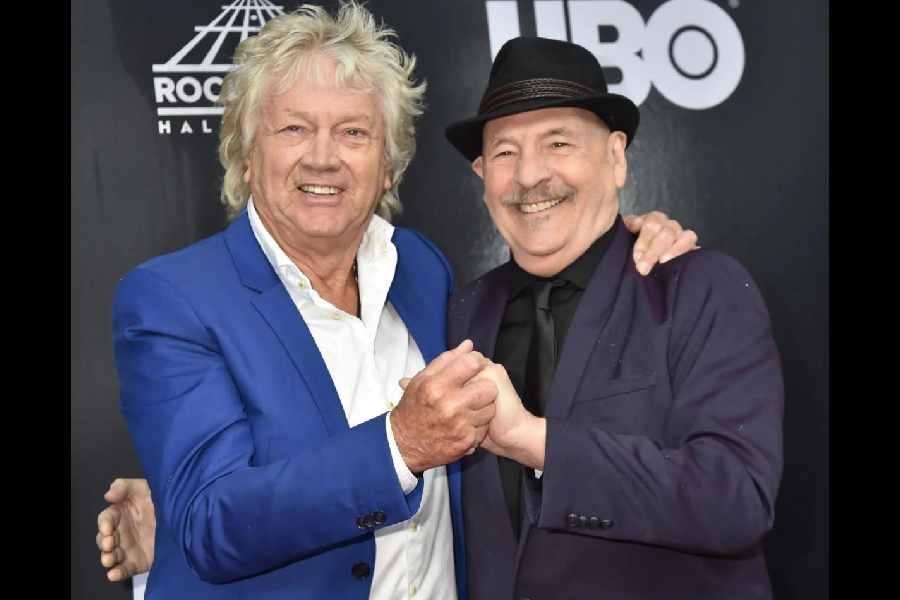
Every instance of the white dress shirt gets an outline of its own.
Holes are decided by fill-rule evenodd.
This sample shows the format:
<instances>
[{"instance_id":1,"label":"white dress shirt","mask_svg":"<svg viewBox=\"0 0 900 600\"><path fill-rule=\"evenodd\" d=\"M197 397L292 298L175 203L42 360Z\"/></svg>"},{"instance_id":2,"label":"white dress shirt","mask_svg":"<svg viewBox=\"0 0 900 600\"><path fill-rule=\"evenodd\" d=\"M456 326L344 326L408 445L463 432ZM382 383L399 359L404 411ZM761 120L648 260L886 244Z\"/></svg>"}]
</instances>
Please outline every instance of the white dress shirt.
<instances>
[{"instance_id":1,"label":"white dress shirt","mask_svg":"<svg viewBox=\"0 0 900 600\"><path fill-rule=\"evenodd\" d=\"M251 198L248 202L248 215L253 232L262 250L283 284L312 334L334 383L350 427L363 423L392 409L403 395L398 383L402 377L411 377L425 366L420 350L387 297L397 263L397 251L391 240L395 227L378 216L373 216L357 252L358 278L361 319L342 311L323 298L312 288L309 278L292 262L265 227L256 211ZM452 531L446 470L440 467L425 471L423 496L418 512L410 519L375 531L376 556L370 595L371 600L394 600L399 598L456 599ZM405 493L410 493L418 482L399 454L390 424L386 418L386 432L399 482Z\"/></svg>"}]
</instances>

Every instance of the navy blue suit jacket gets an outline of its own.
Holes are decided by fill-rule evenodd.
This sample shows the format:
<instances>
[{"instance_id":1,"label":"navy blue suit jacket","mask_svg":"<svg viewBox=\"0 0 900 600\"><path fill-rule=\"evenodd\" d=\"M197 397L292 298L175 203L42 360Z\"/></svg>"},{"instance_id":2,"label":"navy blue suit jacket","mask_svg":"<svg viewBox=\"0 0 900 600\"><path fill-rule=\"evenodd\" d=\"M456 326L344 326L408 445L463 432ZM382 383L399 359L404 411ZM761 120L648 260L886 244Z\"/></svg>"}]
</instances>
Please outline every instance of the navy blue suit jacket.
<instances>
[{"instance_id":1,"label":"navy blue suit jacket","mask_svg":"<svg viewBox=\"0 0 900 600\"><path fill-rule=\"evenodd\" d=\"M245 212L221 233L178 252L149 261L127 275L118 286L114 307L115 350L121 388L121 406L151 488L157 516L156 552L146 594L151 598L308 598L368 599L372 575L360 577L359 562L374 568L375 546L372 528L360 529L359 517L382 511L387 526L413 517L421 501L422 481L410 496L402 492L389 451L383 415L350 429L328 370L303 319L254 238ZM446 348L446 304L453 285L449 265L437 249L416 232L396 228L393 238L399 258L388 297L417 343L427 363ZM460 507L459 463L448 466L457 583L461 599L465 596L465 572Z\"/></svg>"},{"instance_id":2,"label":"navy blue suit jacket","mask_svg":"<svg viewBox=\"0 0 900 600\"><path fill-rule=\"evenodd\" d=\"M476 600L600 598L646 600L772 598L760 543L773 524L773 511L782 469L783 387L779 361L765 305L750 275L733 259L714 251L698 250L656 267L649 277L639 276L630 257L634 239L617 217L613 240L581 299L561 351L546 410L547 430L545 470L540 485L525 484L522 536L516 544L507 512L497 458L481 449L463 460L463 500L470 599ZM501 319L509 297L508 262L462 290L451 301L448 337L451 345L469 336L484 355L492 357Z\"/></svg>"}]
</instances>

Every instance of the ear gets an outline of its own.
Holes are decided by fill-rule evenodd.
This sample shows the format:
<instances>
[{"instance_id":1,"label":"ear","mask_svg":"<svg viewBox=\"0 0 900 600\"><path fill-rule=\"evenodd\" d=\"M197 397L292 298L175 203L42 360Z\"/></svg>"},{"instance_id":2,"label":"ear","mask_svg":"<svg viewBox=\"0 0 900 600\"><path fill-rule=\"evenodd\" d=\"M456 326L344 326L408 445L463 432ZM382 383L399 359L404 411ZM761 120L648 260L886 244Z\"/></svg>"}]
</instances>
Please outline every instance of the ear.
<instances>
[{"instance_id":1,"label":"ear","mask_svg":"<svg viewBox=\"0 0 900 600\"><path fill-rule=\"evenodd\" d=\"M483 166L483 156L479 156L479 157L475 159L472 163L472 168L475 173L483 180L484 179Z\"/></svg>"},{"instance_id":2,"label":"ear","mask_svg":"<svg viewBox=\"0 0 900 600\"><path fill-rule=\"evenodd\" d=\"M249 185L251 181L252 175L252 151L251 156L245 159L244 163L245 169L243 173L243 179L244 183Z\"/></svg>"},{"instance_id":3,"label":"ear","mask_svg":"<svg viewBox=\"0 0 900 600\"><path fill-rule=\"evenodd\" d=\"M620 189L624 187L627 175L627 161L625 153L625 148L627 141L626 133L619 131L610 132L607 142L607 149L609 153L609 158L613 168L613 173L616 186Z\"/></svg>"},{"instance_id":4,"label":"ear","mask_svg":"<svg viewBox=\"0 0 900 600\"><path fill-rule=\"evenodd\" d=\"M393 184L392 177L392 173L386 170L383 185L383 191L386 192L391 189Z\"/></svg>"}]
</instances>

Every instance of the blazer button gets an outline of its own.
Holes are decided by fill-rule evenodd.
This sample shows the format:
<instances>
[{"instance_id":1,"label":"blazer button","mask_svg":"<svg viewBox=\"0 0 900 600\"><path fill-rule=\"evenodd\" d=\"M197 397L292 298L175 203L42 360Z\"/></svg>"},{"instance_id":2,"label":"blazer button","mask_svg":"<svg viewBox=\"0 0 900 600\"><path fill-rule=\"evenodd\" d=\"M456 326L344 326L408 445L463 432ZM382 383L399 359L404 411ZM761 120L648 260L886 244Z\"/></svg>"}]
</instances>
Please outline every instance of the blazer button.
<instances>
[{"instance_id":1,"label":"blazer button","mask_svg":"<svg viewBox=\"0 0 900 600\"><path fill-rule=\"evenodd\" d=\"M353 565L351 572L352 572L353 576L359 579L362 579L366 577L370 574L370 568L368 564L364 562L360 562Z\"/></svg>"},{"instance_id":2,"label":"blazer button","mask_svg":"<svg viewBox=\"0 0 900 600\"><path fill-rule=\"evenodd\" d=\"M365 518L364 516L360 516L356 518L356 523L359 529L366 529L367 527L365 522Z\"/></svg>"},{"instance_id":3,"label":"blazer button","mask_svg":"<svg viewBox=\"0 0 900 600\"><path fill-rule=\"evenodd\" d=\"M578 515L574 513L570 513L567 517L567 523L569 527L577 527L579 523Z\"/></svg>"},{"instance_id":4,"label":"blazer button","mask_svg":"<svg viewBox=\"0 0 900 600\"><path fill-rule=\"evenodd\" d=\"M364 521L366 528L373 528L375 525L375 519L374 515L370 514L364 517Z\"/></svg>"},{"instance_id":5,"label":"blazer button","mask_svg":"<svg viewBox=\"0 0 900 600\"><path fill-rule=\"evenodd\" d=\"M386 516L384 512L380 511L377 511L373 513L374 520L376 525L380 525L386 522Z\"/></svg>"},{"instance_id":6,"label":"blazer button","mask_svg":"<svg viewBox=\"0 0 900 600\"><path fill-rule=\"evenodd\" d=\"M614 524L614 520L605 519L603 519L599 521L599 527L602 529L607 529L611 528Z\"/></svg>"},{"instance_id":7,"label":"blazer button","mask_svg":"<svg viewBox=\"0 0 900 600\"><path fill-rule=\"evenodd\" d=\"M589 524L589 519L585 516L580 514L579 519L579 526L583 528L587 528Z\"/></svg>"},{"instance_id":8,"label":"blazer button","mask_svg":"<svg viewBox=\"0 0 900 600\"><path fill-rule=\"evenodd\" d=\"M592 529L596 529L600 527L600 520L599 518L595 516L591 516L589 520L590 528Z\"/></svg>"}]
</instances>

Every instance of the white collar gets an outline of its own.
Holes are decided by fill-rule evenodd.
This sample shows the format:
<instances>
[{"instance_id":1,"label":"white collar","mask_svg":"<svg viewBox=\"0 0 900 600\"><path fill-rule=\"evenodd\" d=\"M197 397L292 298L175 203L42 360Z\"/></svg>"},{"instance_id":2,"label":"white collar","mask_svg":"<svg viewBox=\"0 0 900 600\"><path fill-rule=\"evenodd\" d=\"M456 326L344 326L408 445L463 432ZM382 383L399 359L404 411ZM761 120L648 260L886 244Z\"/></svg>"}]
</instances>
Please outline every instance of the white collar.
<instances>
[{"instance_id":1,"label":"white collar","mask_svg":"<svg viewBox=\"0 0 900 600\"><path fill-rule=\"evenodd\" d=\"M369 316L376 319L386 299L388 291L392 282L397 262L397 252L392 240L395 227L384 219L374 214L368 225L356 254L359 276L360 297L363 320L370 321ZM251 196L247 204L247 211L252 231L264 254L279 277L292 294L296 293L296 287L289 284L291 280L303 282L302 288L310 291L314 300L319 295L314 293L308 277L287 255L264 225L257 212Z\"/></svg>"}]
</instances>

